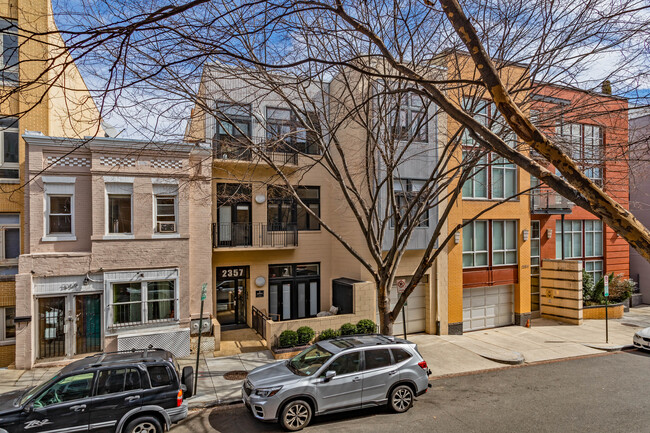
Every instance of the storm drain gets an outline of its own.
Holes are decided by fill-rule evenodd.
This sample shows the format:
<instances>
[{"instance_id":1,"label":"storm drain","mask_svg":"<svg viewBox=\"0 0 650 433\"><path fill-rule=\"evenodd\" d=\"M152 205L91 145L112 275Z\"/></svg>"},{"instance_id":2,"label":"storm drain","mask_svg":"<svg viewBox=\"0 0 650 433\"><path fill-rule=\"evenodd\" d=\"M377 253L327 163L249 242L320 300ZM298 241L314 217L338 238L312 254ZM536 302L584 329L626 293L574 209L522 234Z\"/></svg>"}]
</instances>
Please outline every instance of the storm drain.
<instances>
[{"instance_id":1,"label":"storm drain","mask_svg":"<svg viewBox=\"0 0 650 433\"><path fill-rule=\"evenodd\" d=\"M236 371L231 371L226 373L223 375L224 379L229 380L235 381L236 380L241 380L245 379L248 373L247 371L241 370L234 370Z\"/></svg>"}]
</instances>

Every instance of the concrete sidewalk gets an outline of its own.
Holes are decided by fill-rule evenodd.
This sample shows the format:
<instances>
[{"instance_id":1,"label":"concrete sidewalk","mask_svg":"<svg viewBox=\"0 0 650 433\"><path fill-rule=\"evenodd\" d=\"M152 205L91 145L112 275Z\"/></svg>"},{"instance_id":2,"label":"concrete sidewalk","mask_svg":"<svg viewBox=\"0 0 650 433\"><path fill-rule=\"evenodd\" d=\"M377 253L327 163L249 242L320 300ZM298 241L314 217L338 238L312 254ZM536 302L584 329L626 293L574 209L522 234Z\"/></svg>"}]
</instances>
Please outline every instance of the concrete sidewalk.
<instances>
[{"instance_id":1,"label":"concrete sidewalk","mask_svg":"<svg viewBox=\"0 0 650 433\"><path fill-rule=\"evenodd\" d=\"M642 327L650 327L650 305L630 310L623 319L609 320L609 344L605 344L605 320L588 320L579 326L565 324L545 319L533 319L531 328L513 326L470 332L460 336L438 336L422 334L409 335L409 339L418 344L419 350L433 372L432 378L470 372L500 368L510 364L519 364L568 358L601 353L608 350L619 350L631 345L634 332ZM188 400L191 409L240 402L242 379L228 380L226 373L240 372L231 376L241 376L255 368L274 361L270 351L265 350L218 358L201 355L198 370L198 387L196 395ZM0 369L0 393L36 385L48 379L58 371L61 367L48 367L25 371L21 370ZM179 359L181 366L190 365L195 366L196 358Z\"/></svg>"}]
</instances>

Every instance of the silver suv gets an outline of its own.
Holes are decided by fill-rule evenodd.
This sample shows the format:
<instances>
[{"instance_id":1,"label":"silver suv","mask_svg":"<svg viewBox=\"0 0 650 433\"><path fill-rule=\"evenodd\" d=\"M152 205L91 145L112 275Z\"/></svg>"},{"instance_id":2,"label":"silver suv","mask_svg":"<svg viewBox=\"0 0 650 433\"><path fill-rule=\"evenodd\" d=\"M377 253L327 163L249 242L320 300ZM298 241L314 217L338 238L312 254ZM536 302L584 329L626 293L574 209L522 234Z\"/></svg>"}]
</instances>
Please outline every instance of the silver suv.
<instances>
[{"instance_id":1,"label":"silver suv","mask_svg":"<svg viewBox=\"0 0 650 433\"><path fill-rule=\"evenodd\" d=\"M250 372L242 387L242 399L257 419L265 421L278 421L283 428L290 431L300 430L310 423L312 416L387 404L396 413L406 412L412 405L415 397L425 393L429 386L428 377L431 373L417 349L416 345L406 340L380 335L364 335L338 338L319 342L311 346L290 360L281 361L257 368Z\"/></svg>"}]
</instances>

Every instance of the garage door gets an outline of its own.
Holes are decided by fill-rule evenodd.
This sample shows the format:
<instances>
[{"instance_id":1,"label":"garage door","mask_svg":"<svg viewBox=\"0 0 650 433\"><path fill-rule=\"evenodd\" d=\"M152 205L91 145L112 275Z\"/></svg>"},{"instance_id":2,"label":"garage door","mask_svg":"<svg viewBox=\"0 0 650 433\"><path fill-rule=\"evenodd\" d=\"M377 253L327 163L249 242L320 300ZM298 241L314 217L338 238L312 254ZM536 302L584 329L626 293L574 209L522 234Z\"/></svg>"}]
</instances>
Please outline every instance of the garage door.
<instances>
[{"instance_id":1,"label":"garage door","mask_svg":"<svg viewBox=\"0 0 650 433\"><path fill-rule=\"evenodd\" d=\"M416 333L425 331L426 313L425 303L426 297L426 288L428 283L423 282L417 285L414 290L408 298L406 308L406 323L407 333ZM400 313L395 322L393 328L393 335L399 336L403 336L403 322L402 313ZM393 285L390 296L391 308L396 304L398 297L398 290L397 285Z\"/></svg>"},{"instance_id":2,"label":"garage door","mask_svg":"<svg viewBox=\"0 0 650 433\"><path fill-rule=\"evenodd\" d=\"M513 309L514 299L514 285L504 285L500 286L484 287L466 289L463 292L463 331L468 331L510 325L514 323L514 313Z\"/></svg>"}]
</instances>

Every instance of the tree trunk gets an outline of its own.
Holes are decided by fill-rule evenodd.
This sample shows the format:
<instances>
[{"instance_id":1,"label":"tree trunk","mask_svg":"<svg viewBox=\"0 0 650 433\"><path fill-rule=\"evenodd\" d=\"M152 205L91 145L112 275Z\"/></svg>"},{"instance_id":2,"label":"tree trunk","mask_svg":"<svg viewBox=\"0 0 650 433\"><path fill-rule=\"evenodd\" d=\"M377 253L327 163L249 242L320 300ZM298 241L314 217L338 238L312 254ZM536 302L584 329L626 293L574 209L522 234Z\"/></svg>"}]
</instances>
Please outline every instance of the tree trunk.
<instances>
[{"instance_id":1,"label":"tree trunk","mask_svg":"<svg viewBox=\"0 0 650 433\"><path fill-rule=\"evenodd\" d=\"M389 295L387 290L385 281L380 281L377 288L378 304L377 302L379 313L379 322L380 333L384 335L393 335L393 321L391 317L391 312Z\"/></svg>"}]
</instances>

